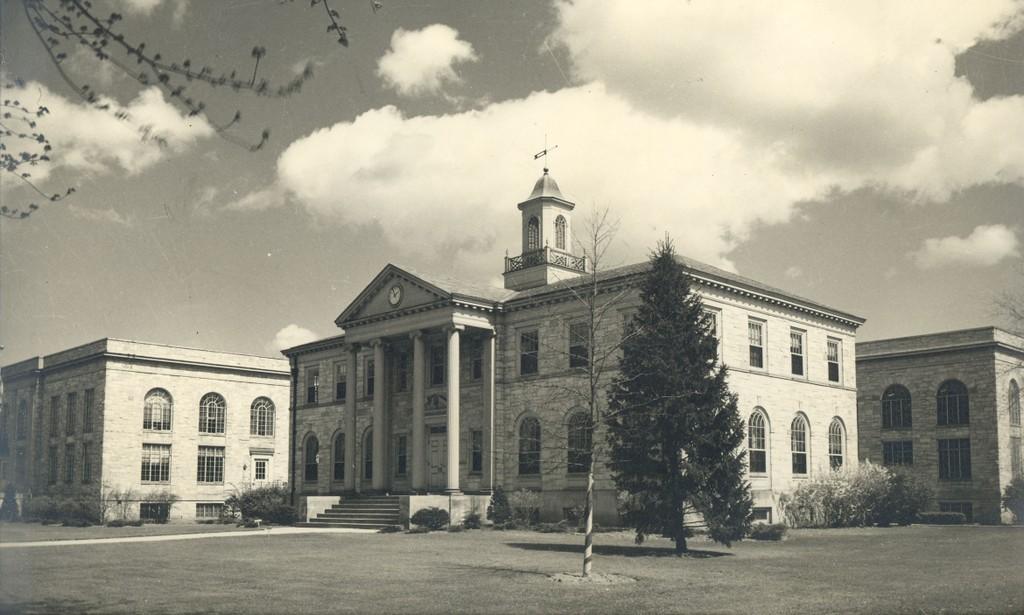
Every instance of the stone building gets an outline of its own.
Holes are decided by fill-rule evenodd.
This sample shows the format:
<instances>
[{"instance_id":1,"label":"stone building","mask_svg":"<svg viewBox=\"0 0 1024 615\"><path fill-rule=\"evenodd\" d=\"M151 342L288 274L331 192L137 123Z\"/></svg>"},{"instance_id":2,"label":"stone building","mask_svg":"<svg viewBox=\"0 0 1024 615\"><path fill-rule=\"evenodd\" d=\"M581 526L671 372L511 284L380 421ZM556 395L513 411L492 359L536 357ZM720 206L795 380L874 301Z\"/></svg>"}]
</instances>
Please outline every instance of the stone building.
<instances>
[{"instance_id":1,"label":"stone building","mask_svg":"<svg viewBox=\"0 0 1024 615\"><path fill-rule=\"evenodd\" d=\"M145 517L159 514L159 494L170 493L179 498L170 511L172 519L216 517L226 496L236 486L287 481L289 369L285 360L112 339L104 339L43 357L35 357L2 368L4 414L0 429L7 442L7 472L22 494L66 496L131 491L131 512Z\"/></svg>"},{"instance_id":2,"label":"stone building","mask_svg":"<svg viewBox=\"0 0 1024 615\"><path fill-rule=\"evenodd\" d=\"M586 310L574 294L593 272L571 237L573 208L546 170L527 199L521 203L522 253L505 259L503 289L387 265L334 321L345 333L285 350L292 364L294 382L292 483L298 505L306 504L310 519L333 505L320 519L344 517L342 497L358 493L395 494L404 514L426 505L453 506L457 511L486 506L486 495L497 485L508 491L524 488L540 492L542 518L560 519L582 504L586 486L586 416L577 397L591 353L583 327ZM854 339L863 319L685 257L682 261L715 321L722 360L730 369L729 383L749 424L750 475L758 518L777 516L777 497L799 481L857 459ZM638 287L649 266L646 262L596 273L602 297L619 296L596 336L598 350L620 338L639 302ZM616 523L616 495L607 471L599 461L596 481L598 522ZM604 438L599 432L593 444L596 452Z\"/></svg>"},{"instance_id":3,"label":"stone building","mask_svg":"<svg viewBox=\"0 0 1024 615\"><path fill-rule=\"evenodd\" d=\"M993 327L988 327L857 343L858 421L860 459L904 469L931 486L935 494L935 510L965 513L969 520L985 523L1010 522L1010 514L1000 509L1001 492L1014 476L1022 476L1022 439L1020 386L1024 383L1024 338Z\"/></svg>"}]
</instances>

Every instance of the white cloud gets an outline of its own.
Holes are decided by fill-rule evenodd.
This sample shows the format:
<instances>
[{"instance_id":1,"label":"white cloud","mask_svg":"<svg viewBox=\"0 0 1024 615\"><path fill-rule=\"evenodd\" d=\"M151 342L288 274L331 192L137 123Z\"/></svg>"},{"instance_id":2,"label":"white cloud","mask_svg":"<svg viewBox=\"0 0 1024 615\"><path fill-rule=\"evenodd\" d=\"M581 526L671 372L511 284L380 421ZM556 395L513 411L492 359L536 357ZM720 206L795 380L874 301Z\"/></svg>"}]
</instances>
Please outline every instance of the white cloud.
<instances>
[{"instance_id":1,"label":"white cloud","mask_svg":"<svg viewBox=\"0 0 1024 615\"><path fill-rule=\"evenodd\" d=\"M458 38L457 30L443 24L433 24L420 30L408 31L400 28L393 33L390 48L378 62L378 75L384 80L385 84L404 96L439 95L446 84L453 84L461 81L454 68L457 64L477 61L477 56L471 44Z\"/></svg>"},{"instance_id":2,"label":"white cloud","mask_svg":"<svg viewBox=\"0 0 1024 615\"><path fill-rule=\"evenodd\" d=\"M579 85L484 105L475 111L408 117L392 106L373 109L297 140L279 156L276 183L235 203L236 207L264 208L292 201L325 220L354 225L377 225L405 259L428 257L478 275L492 274L504 251L518 252L520 241L517 202L525 198L540 169L530 158L548 133L560 147L549 163L566 196L578 203L577 224L591 206L609 207L621 221L618 259L634 262L667 231L675 237L683 253L728 267L726 256L757 224L789 221L795 204L865 187L881 188L922 200L944 200L956 190L987 182L1024 183L1024 96L974 100L969 83L954 75L955 54L982 37L1004 36L1014 4L1009 0L968 6L953 2L941 8L888 3L799 6L705 6L701 3L559 3L555 41L567 47Z\"/></svg>"},{"instance_id":3,"label":"white cloud","mask_svg":"<svg viewBox=\"0 0 1024 615\"><path fill-rule=\"evenodd\" d=\"M125 216L113 208L97 209L81 207L72 203L67 206L68 211L76 218L91 221L109 223L129 228L134 226L134 218L130 216Z\"/></svg>"},{"instance_id":4,"label":"white cloud","mask_svg":"<svg viewBox=\"0 0 1024 615\"><path fill-rule=\"evenodd\" d=\"M1014 230L999 224L978 226L965 238L954 236L926 239L920 249L911 255L917 266L922 269L929 269L955 265L972 266L992 266L1007 258L1020 257L1019 241Z\"/></svg>"},{"instance_id":5,"label":"white cloud","mask_svg":"<svg viewBox=\"0 0 1024 615\"><path fill-rule=\"evenodd\" d=\"M268 343L266 347L268 351L275 352L309 342L316 340L319 336L310 330L293 323L286 326L279 330L275 335L272 341Z\"/></svg>"},{"instance_id":6,"label":"white cloud","mask_svg":"<svg viewBox=\"0 0 1024 615\"><path fill-rule=\"evenodd\" d=\"M919 198L944 200L953 191L985 181L1024 182L1024 100L1020 96L977 102L967 81L954 75L955 56L981 38L1005 36L1024 24L1024 12L1015 0L867 3L824 1L811 4L677 2L673 0L655 0L640 7L630 2L558 2L559 25L551 38L568 49L577 79L604 82L610 91L651 112L721 127L754 146L773 150L792 175L827 172L843 187L872 184L913 192Z\"/></svg>"},{"instance_id":7,"label":"white cloud","mask_svg":"<svg viewBox=\"0 0 1024 615\"><path fill-rule=\"evenodd\" d=\"M49 108L49 113L38 119L39 129L49 140L53 148L50 154L53 162L30 169L36 181L44 180L54 169L62 167L90 173L108 173L120 170L130 175L138 173L162 160L171 154L179 154L189 149L197 140L213 135L213 128L201 117L187 117L165 100L157 87L147 88L125 106L111 100L100 101L110 105L110 109L102 110L84 103L71 102L36 83L30 83L20 92L24 99L31 97L33 109L37 105ZM7 147L15 150L20 144L16 143Z\"/></svg>"}]
</instances>

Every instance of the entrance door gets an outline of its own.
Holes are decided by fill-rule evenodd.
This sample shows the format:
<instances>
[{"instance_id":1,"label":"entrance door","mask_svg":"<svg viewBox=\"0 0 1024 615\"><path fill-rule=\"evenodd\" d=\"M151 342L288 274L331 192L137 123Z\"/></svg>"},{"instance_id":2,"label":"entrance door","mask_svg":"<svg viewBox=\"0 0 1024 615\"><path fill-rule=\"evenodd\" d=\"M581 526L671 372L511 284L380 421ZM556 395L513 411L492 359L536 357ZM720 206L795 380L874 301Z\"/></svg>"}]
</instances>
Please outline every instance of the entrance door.
<instances>
[{"instance_id":1,"label":"entrance door","mask_svg":"<svg viewBox=\"0 0 1024 615\"><path fill-rule=\"evenodd\" d=\"M432 490L444 489L447 484L447 478L446 474L447 464L447 437L446 433L431 433L429 436L429 470L428 487Z\"/></svg>"}]
</instances>

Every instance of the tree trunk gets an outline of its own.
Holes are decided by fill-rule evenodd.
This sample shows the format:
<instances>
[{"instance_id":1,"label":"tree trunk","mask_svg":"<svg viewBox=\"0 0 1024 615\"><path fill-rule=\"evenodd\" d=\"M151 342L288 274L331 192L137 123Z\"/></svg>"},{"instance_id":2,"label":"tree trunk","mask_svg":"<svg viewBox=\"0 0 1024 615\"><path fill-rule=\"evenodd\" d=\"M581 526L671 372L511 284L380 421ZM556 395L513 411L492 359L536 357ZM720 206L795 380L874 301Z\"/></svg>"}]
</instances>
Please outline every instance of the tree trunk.
<instances>
[{"instance_id":1,"label":"tree trunk","mask_svg":"<svg viewBox=\"0 0 1024 615\"><path fill-rule=\"evenodd\" d=\"M688 551L686 539L685 514L684 502L679 502L676 507L678 514L675 531L675 556L680 557Z\"/></svg>"},{"instance_id":2,"label":"tree trunk","mask_svg":"<svg viewBox=\"0 0 1024 615\"><path fill-rule=\"evenodd\" d=\"M594 495L594 484L593 461L591 458L590 468L588 472L587 489L584 518L585 516L585 542L584 547L583 570L582 576L587 578L590 574L592 569L592 554Z\"/></svg>"}]
</instances>

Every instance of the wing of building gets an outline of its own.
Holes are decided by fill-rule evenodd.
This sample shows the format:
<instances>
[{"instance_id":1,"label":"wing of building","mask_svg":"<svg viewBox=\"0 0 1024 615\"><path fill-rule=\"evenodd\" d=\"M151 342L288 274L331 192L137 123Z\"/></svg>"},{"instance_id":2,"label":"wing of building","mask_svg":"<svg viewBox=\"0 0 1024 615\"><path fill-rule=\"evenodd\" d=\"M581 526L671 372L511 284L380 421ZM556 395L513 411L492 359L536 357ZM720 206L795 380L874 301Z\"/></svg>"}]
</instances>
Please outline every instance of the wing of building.
<instances>
[{"instance_id":1,"label":"wing of building","mask_svg":"<svg viewBox=\"0 0 1024 615\"><path fill-rule=\"evenodd\" d=\"M585 494L578 392L584 383L580 368L594 351L579 334L585 307L576 297L583 284L593 282L587 258L573 250L573 207L546 170L526 200L521 203L522 253L505 259L503 288L482 286L389 263L334 321L344 334L287 349L297 393L292 426L293 490L310 518L371 526L373 520L336 506L342 495L400 495L394 505L405 513L439 501L435 494L448 494L460 511L483 507L492 488L535 490L541 494L541 517L558 520L581 506ZM729 383L749 424L750 477L759 519L776 517L778 497L801 480L857 459L854 335L864 319L685 257L682 261L715 322L721 360L730 370ZM633 311L639 306L638 287L649 266L646 262L596 273L600 296L616 299L599 332L596 347L621 336ZM600 462L596 512L600 523L617 522L615 491Z\"/></svg>"},{"instance_id":2,"label":"wing of building","mask_svg":"<svg viewBox=\"0 0 1024 615\"><path fill-rule=\"evenodd\" d=\"M101 493L124 500L127 515L158 518L167 511L164 495L173 494L178 502L169 509L172 519L217 518L226 498L235 488L286 481L288 474L288 432L289 374L286 360L107 338L43 357L36 357L2 368L4 411L0 431L6 435L8 458L2 460L6 477L16 483L19 493L63 497Z\"/></svg>"},{"instance_id":3,"label":"wing of building","mask_svg":"<svg viewBox=\"0 0 1024 615\"><path fill-rule=\"evenodd\" d=\"M1008 482L1022 475L1022 440L1020 387L1024 380L1024 338L993 327L986 327L858 343L857 351L857 374L859 382L859 433L861 458L908 472L933 489L935 510L964 513L968 520L989 523L1012 522L1012 514L1001 509L1000 498Z\"/></svg>"}]
</instances>

